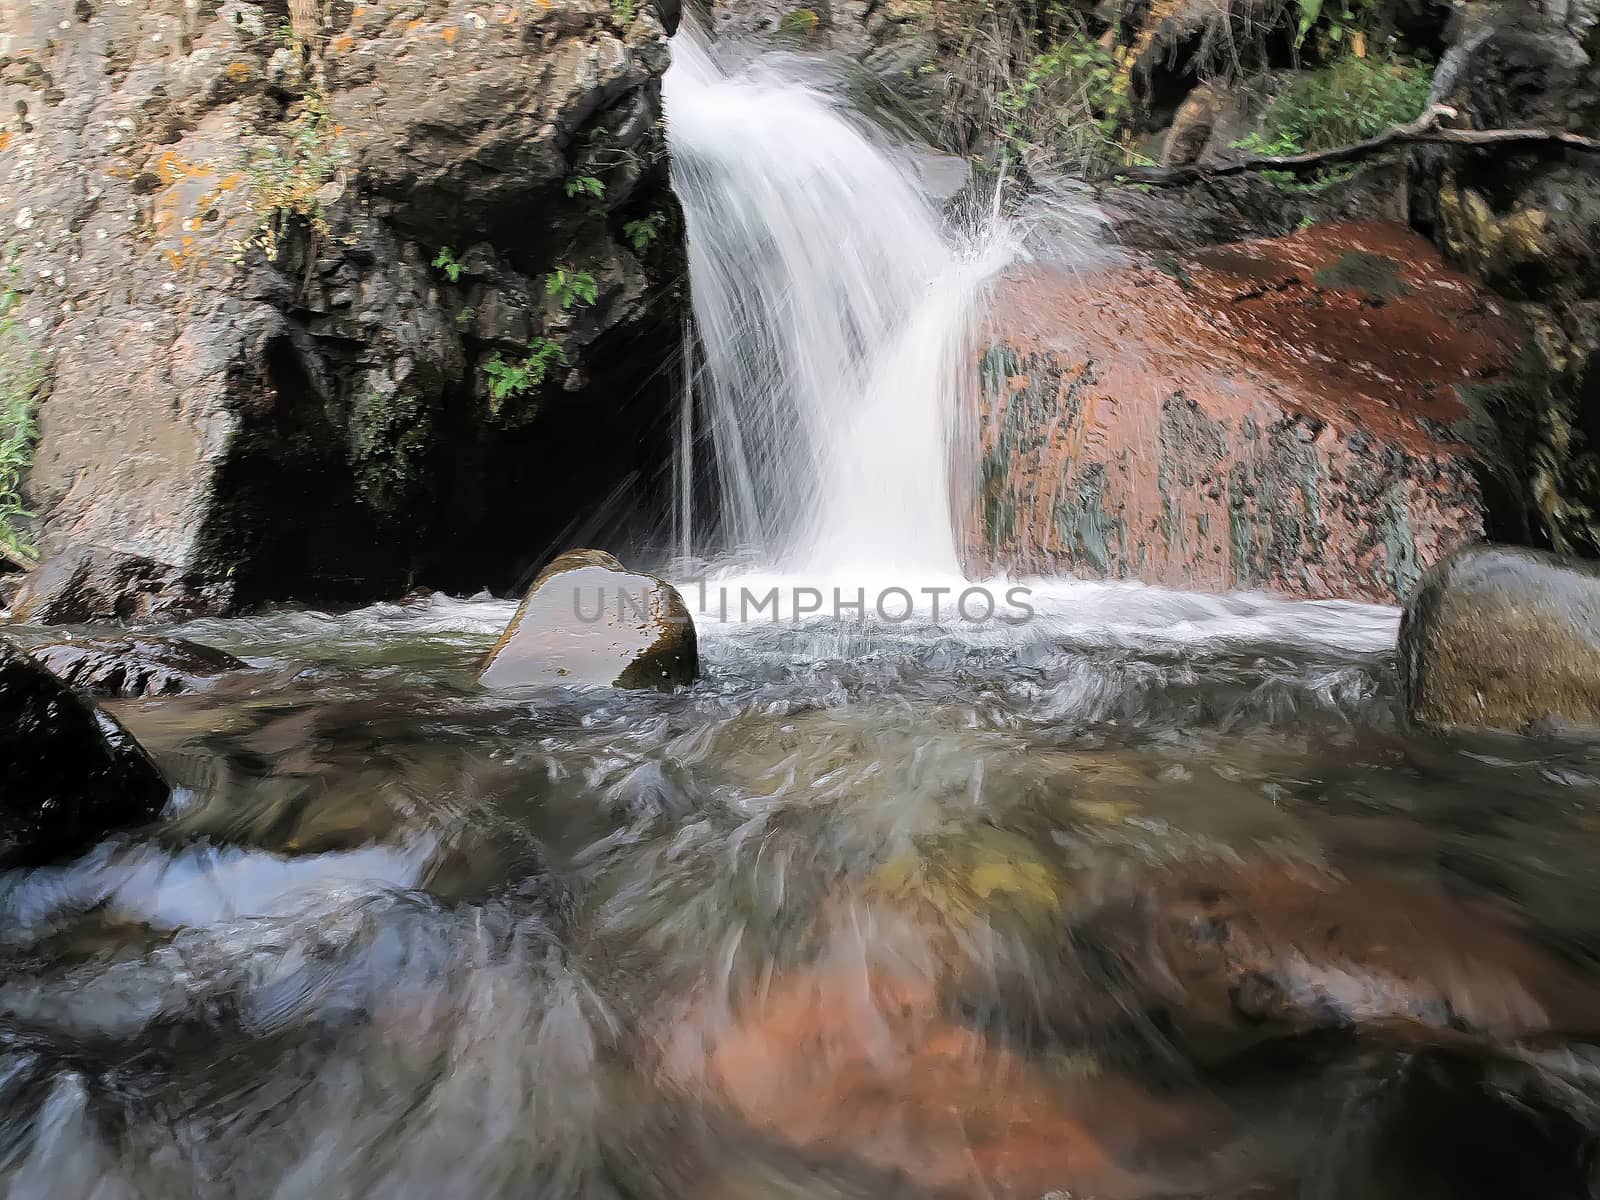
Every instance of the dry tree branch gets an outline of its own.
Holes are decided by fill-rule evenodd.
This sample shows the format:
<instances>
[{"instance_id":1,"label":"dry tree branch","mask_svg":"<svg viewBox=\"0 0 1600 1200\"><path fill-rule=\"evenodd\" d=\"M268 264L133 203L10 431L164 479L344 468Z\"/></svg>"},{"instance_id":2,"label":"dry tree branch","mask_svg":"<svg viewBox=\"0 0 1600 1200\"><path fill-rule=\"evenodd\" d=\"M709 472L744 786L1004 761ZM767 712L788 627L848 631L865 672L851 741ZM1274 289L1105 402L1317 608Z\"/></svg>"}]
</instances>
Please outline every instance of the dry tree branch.
<instances>
[{"instance_id":1,"label":"dry tree branch","mask_svg":"<svg viewBox=\"0 0 1600 1200\"><path fill-rule=\"evenodd\" d=\"M1206 166L1191 164L1167 168L1155 167L1128 167L1119 169L1107 178L1156 186L1175 186L1254 171L1279 171L1305 175L1327 166L1353 161L1397 145L1422 143L1479 147L1524 144L1549 144L1591 153L1600 153L1600 139L1559 130L1536 128L1477 130L1442 127L1440 121L1446 117L1455 118L1457 111L1447 106L1434 105L1413 122L1397 126L1366 140L1329 149L1290 156L1257 156Z\"/></svg>"},{"instance_id":2,"label":"dry tree branch","mask_svg":"<svg viewBox=\"0 0 1600 1200\"><path fill-rule=\"evenodd\" d=\"M0 558L14 567L24 572L31 572L37 569L38 562L16 553L3 543L0 543Z\"/></svg>"}]
</instances>

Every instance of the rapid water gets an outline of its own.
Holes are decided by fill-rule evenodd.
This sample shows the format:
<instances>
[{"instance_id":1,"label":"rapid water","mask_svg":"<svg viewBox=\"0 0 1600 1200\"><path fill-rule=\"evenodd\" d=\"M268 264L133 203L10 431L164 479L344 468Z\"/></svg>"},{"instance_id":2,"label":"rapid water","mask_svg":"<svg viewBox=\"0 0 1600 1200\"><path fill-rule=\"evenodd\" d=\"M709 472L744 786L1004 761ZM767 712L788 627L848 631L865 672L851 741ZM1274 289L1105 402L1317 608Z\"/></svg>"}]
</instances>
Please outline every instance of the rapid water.
<instances>
[{"instance_id":1,"label":"rapid water","mask_svg":"<svg viewBox=\"0 0 1600 1200\"><path fill-rule=\"evenodd\" d=\"M1260 1014L1212 1017L1240 1049L1219 1064L1178 1035L1208 1010L1206 978L1149 984L1122 974L1193 919L1161 897L1187 871L1219 889L1244 870L1268 881L1323 870L1363 882L1326 920L1380 931L1400 977L1445 983L1461 1013L1526 1010L1562 965L1600 949L1600 890L1586 841L1600 825L1600 752L1583 744L1412 739L1395 724L1391 611L1101 585L1057 585L1025 626L810 621L703 625L704 679L672 696L563 688L496 697L473 687L473 669L514 606L440 598L335 616L294 612L192 624L177 632L242 654L258 669L193 697L112 705L181 788L163 820L59 867L0 873L0 1192L7 1197L537 1197L558 1200L816 1200L1089 1197L1496 1197L1511 1191L1446 1186L1481 1145L1515 1178L1560 1176L1538 1196L1573 1197L1598 1069L1580 1041L1500 1045L1478 1033L1406 1022L1308 1039ZM1340 974L1335 994L1379 1007L1407 994L1390 976ZM1489 969L1508 955L1495 912L1516 914L1515 975ZM1298 946L1314 966L1339 932L1325 925ZM1487 1070L1519 1099L1504 1105L1472 1081Z\"/></svg>"},{"instance_id":2,"label":"rapid water","mask_svg":"<svg viewBox=\"0 0 1600 1200\"><path fill-rule=\"evenodd\" d=\"M674 179L687 224L694 313L703 352L692 381L694 408L715 464L716 497L695 500L719 505L723 537L732 550L764 567L817 576L959 578L953 528L951 437L971 377L969 341L983 284L1011 252L999 226L965 237L945 228L937 207L919 186L915 160L844 107L838 82L804 59L763 57L724 70L692 23L685 23L664 85Z\"/></svg>"}]
</instances>

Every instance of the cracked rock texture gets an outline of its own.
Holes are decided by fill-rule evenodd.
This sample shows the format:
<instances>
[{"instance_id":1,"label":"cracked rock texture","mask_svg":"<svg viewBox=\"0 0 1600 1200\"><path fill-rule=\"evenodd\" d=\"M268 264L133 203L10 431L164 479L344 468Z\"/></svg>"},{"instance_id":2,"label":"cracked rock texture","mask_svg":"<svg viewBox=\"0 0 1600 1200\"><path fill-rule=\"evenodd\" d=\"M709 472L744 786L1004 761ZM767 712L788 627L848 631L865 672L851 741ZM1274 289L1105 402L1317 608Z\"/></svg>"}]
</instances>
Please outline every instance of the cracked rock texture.
<instances>
[{"instance_id":1,"label":"cracked rock texture","mask_svg":"<svg viewBox=\"0 0 1600 1200\"><path fill-rule=\"evenodd\" d=\"M0 244L11 243L25 335L50 368L36 463L26 484L44 565L24 586L16 610L37 620L140 619L279 599L358 600L400 593L412 585L513 588L606 497L647 496L665 459L666 360L680 337L681 221L668 187L659 92L675 12L642 4L625 19L603 0L479 3L462 0L318 1L291 17L285 0L0 0ZM543 383L494 396L491 362L518 366L546 346ZM550 282L559 271L593 285L593 296Z\"/></svg>"}]
</instances>

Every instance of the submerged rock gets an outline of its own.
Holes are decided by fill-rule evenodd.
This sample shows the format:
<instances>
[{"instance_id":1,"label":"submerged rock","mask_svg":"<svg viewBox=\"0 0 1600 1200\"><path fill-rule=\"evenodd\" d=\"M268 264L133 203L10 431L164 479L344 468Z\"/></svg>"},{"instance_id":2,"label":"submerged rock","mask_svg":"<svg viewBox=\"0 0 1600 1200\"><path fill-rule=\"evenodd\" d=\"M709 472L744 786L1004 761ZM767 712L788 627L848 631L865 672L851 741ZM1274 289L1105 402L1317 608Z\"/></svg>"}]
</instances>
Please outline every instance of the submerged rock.
<instances>
[{"instance_id":1,"label":"submerged rock","mask_svg":"<svg viewBox=\"0 0 1600 1200\"><path fill-rule=\"evenodd\" d=\"M489 654L479 678L484 685L497 688L548 682L584 683L667 690L693 681L698 672L697 636L689 610L674 587L654 576L630 572L609 553L578 549L558 557L538 576L499 642Z\"/></svg>"},{"instance_id":2,"label":"submerged rock","mask_svg":"<svg viewBox=\"0 0 1600 1200\"><path fill-rule=\"evenodd\" d=\"M1473 726L1517 730L1542 722L1600 727L1600 567L1537 551L1501 546L1476 546L1457 553L1430 571L1410 596L1400 626L1398 655L1407 712L1415 721L1434 726Z\"/></svg>"},{"instance_id":3,"label":"submerged rock","mask_svg":"<svg viewBox=\"0 0 1600 1200\"><path fill-rule=\"evenodd\" d=\"M149 756L117 722L70 689L64 682L26 654L0 640L0 818L0 867L39 864L82 852L113 830L148 821L159 814L168 800L169 789Z\"/></svg>"},{"instance_id":4,"label":"submerged rock","mask_svg":"<svg viewBox=\"0 0 1600 1200\"><path fill-rule=\"evenodd\" d=\"M839 1156L910 1178L930 1193L947 1197L1040 1196L1062 1188L1074 1195L1141 1196L1152 1193L1153 1164L1182 1155L1193 1145L1214 1146L1230 1133L1231 1117L1212 1095L1160 1093L1096 1061L1085 1048L1044 1060L955 1017L932 980L908 970L897 971L842 958L774 973L754 995L717 994L672 1014L660 1053L673 1086L723 1104L760 1134L790 1142L808 1153Z\"/></svg>"},{"instance_id":5,"label":"submerged rock","mask_svg":"<svg viewBox=\"0 0 1600 1200\"><path fill-rule=\"evenodd\" d=\"M30 653L70 685L94 696L105 698L130 698L180 695L204 689L219 675L250 669L248 664L226 652L181 639L137 636L128 638L89 638L49 643L31 648Z\"/></svg>"},{"instance_id":6,"label":"submerged rock","mask_svg":"<svg viewBox=\"0 0 1600 1200\"><path fill-rule=\"evenodd\" d=\"M967 564L980 576L1002 570L1124 578L1202 589L1261 588L1294 596L1399 602L1428 565L1483 531L1483 510L1461 384L1506 374L1517 352L1514 325L1468 280L1451 272L1428 244L1398 225L1371 221L1317 226L1290 237L1225 246L1085 274L1028 270L1001 283L991 339L982 359L981 429L975 505L964 530Z\"/></svg>"},{"instance_id":7,"label":"submerged rock","mask_svg":"<svg viewBox=\"0 0 1600 1200\"><path fill-rule=\"evenodd\" d=\"M1078 916L1071 929L1073 943L1107 987L1106 993L1061 998L1064 1005L1081 1009L1062 1023L1079 1023L1142 1010L1191 1057L1206 1064L1230 1060L1259 1042L1344 1030L1403 1045L1488 1044L1548 1034L1591 1035L1600 1027L1600 990L1536 943L1518 919L1493 905L1458 899L1438 890L1396 883L1375 874L1343 877L1309 866L1268 863L1195 862L1159 872L1138 872L1107 890L1097 907Z\"/></svg>"}]
</instances>

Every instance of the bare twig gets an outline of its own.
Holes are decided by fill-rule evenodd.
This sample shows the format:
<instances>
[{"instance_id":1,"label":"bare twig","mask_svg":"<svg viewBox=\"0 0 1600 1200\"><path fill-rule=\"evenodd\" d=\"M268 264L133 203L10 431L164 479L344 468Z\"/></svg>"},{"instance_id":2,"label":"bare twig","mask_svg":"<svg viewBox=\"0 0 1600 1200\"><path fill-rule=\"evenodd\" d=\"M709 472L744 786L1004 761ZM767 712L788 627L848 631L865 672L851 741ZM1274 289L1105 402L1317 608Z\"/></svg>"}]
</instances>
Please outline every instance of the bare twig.
<instances>
[{"instance_id":1,"label":"bare twig","mask_svg":"<svg viewBox=\"0 0 1600 1200\"><path fill-rule=\"evenodd\" d=\"M1478 130L1441 127L1440 120L1458 115L1453 108L1435 104L1414 122L1394 127L1371 138L1335 148L1289 156L1257 156L1209 165L1189 164L1173 167L1128 167L1117 170L1111 178L1157 186L1175 186L1254 171L1279 171L1304 175L1331 165L1358 160L1396 145L1425 143L1477 147L1525 144L1555 145L1591 153L1600 153L1600 139L1559 130L1536 128Z\"/></svg>"},{"instance_id":2,"label":"bare twig","mask_svg":"<svg viewBox=\"0 0 1600 1200\"><path fill-rule=\"evenodd\" d=\"M37 568L38 563L13 551L3 543L0 543L0 558L25 572L32 572Z\"/></svg>"}]
</instances>

